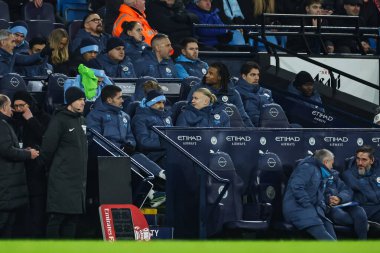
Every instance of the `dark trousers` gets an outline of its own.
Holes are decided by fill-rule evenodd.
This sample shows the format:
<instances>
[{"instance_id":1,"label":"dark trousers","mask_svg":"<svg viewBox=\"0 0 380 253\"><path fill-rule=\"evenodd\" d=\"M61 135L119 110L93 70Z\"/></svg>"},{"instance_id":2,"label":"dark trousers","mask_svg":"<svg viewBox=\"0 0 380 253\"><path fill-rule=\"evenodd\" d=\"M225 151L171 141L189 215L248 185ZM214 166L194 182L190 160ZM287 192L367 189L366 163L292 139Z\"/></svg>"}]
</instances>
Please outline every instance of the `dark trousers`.
<instances>
[{"instance_id":1,"label":"dark trousers","mask_svg":"<svg viewBox=\"0 0 380 253\"><path fill-rule=\"evenodd\" d=\"M323 220L324 225L320 225L312 226L306 229L306 232L310 234L313 237L318 240L335 240L337 239L333 226L333 224L326 220Z\"/></svg>"},{"instance_id":2,"label":"dark trousers","mask_svg":"<svg viewBox=\"0 0 380 253\"><path fill-rule=\"evenodd\" d=\"M0 238L11 238L13 234L13 230L16 219L16 213L12 211L0 211Z\"/></svg>"},{"instance_id":3,"label":"dark trousers","mask_svg":"<svg viewBox=\"0 0 380 253\"><path fill-rule=\"evenodd\" d=\"M30 196L29 200L30 200L29 210L28 211L28 219L27 224L28 222L29 231L28 233L30 237L35 238L43 238L45 237L47 218L46 211L45 213L46 207L46 196L44 195L37 195L35 196Z\"/></svg>"},{"instance_id":4,"label":"dark trousers","mask_svg":"<svg viewBox=\"0 0 380 253\"><path fill-rule=\"evenodd\" d=\"M332 208L329 213L328 215L335 224L342 225L353 225L355 232L357 235L359 239L363 239L363 240L367 239L367 233L368 223L367 216L363 208L358 206L351 206L353 207L337 208Z\"/></svg>"},{"instance_id":5,"label":"dark trousers","mask_svg":"<svg viewBox=\"0 0 380 253\"><path fill-rule=\"evenodd\" d=\"M77 225L79 221L79 215L77 214L70 214L54 213L50 213L49 216L46 232L46 237L49 238L58 238L71 239L75 238Z\"/></svg>"}]
</instances>

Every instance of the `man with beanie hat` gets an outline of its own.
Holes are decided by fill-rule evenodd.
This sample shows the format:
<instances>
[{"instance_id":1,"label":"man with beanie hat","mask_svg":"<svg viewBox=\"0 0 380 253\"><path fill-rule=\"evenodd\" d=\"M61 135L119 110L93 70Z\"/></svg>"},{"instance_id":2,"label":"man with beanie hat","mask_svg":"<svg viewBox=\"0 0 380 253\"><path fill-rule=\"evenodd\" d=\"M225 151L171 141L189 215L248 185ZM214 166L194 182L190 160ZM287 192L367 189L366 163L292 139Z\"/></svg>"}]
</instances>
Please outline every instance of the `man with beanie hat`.
<instances>
[{"instance_id":1,"label":"man with beanie hat","mask_svg":"<svg viewBox=\"0 0 380 253\"><path fill-rule=\"evenodd\" d=\"M103 21L97 13L93 12L91 12L83 18L82 27L78 32L75 37L71 45L71 49L74 53L79 47L83 39L87 38L91 38L95 40L96 41L99 48L99 53L101 53L105 52L106 44L107 40L111 37L110 34L105 33L103 29Z\"/></svg>"},{"instance_id":2,"label":"man with beanie hat","mask_svg":"<svg viewBox=\"0 0 380 253\"><path fill-rule=\"evenodd\" d=\"M9 28L9 31L13 34L15 39L16 45L13 51L15 53L28 53L29 45L27 41L26 42L26 38L28 31L28 27L27 23L21 20L20 20L13 22Z\"/></svg>"},{"instance_id":3,"label":"man with beanie hat","mask_svg":"<svg viewBox=\"0 0 380 253\"><path fill-rule=\"evenodd\" d=\"M42 142L42 137L50 121L50 115L39 109L31 95L26 91L22 90L16 92L13 97L13 106L14 110L13 117L13 125L20 147L39 149ZM45 169L38 164L33 160L29 160L25 162L27 184L29 192L29 200L28 217L26 220L27 224L22 224L24 228L28 228L27 235L33 238L41 238L45 236L46 220L45 214L46 204L46 188L47 182L46 180Z\"/></svg>"},{"instance_id":4,"label":"man with beanie hat","mask_svg":"<svg viewBox=\"0 0 380 253\"><path fill-rule=\"evenodd\" d=\"M77 69L80 64L82 64L86 65L88 61L94 59L98 56L99 52L99 48L98 44L96 40L90 37L86 38L85 38L81 41L79 46L76 51L72 54L74 59L72 62L72 69L76 71L71 75L74 76L78 74Z\"/></svg>"},{"instance_id":5,"label":"man with beanie hat","mask_svg":"<svg viewBox=\"0 0 380 253\"><path fill-rule=\"evenodd\" d=\"M87 101L94 101L100 96L102 88L107 85L113 85L112 81L108 77L105 73L102 67L97 59L93 59L89 61L84 65L80 64L78 68L79 75L77 75L75 79L67 79L64 84L64 91L71 87L77 87L81 89L85 92L85 96Z\"/></svg>"},{"instance_id":6,"label":"man with beanie hat","mask_svg":"<svg viewBox=\"0 0 380 253\"><path fill-rule=\"evenodd\" d=\"M87 167L87 160L88 150L85 121L83 116L83 112L85 104L85 95L83 91L76 87L70 87L65 92L66 105L57 111L51 121L43 137L41 149L41 159L48 168L47 206L48 220L46 235L49 238L75 238L76 230L80 215L85 213L86 199Z\"/></svg>"},{"instance_id":7,"label":"man with beanie hat","mask_svg":"<svg viewBox=\"0 0 380 253\"><path fill-rule=\"evenodd\" d=\"M6 95L0 94L0 169L0 222L0 238L8 238L12 237L13 228L16 220L16 216L20 209L25 208L28 203L28 191L26 181L24 162L29 159L36 159L39 155L39 151L33 149L28 149L19 146L19 144L15 134L10 124L12 115L11 101Z\"/></svg>"},{"instance_id":8,"label":"man with beanie hat","mask_svg":"<svg viewBox=\"0 0 380 253\"><path fill-rule=\"evenodd\" d=\"M164 149L160 145L159 137L151 128L151 126L172 126L171 112L165 109L165 104L166 98L162 91L158 89L154 89L147 92L146 96L141 102L139 107L137 107L135 115L132 120L132 130L135 136L137 144L137 150L147 155L147 157L157 163L163 168L165 167L159 162L162 162L165 155Z\"/></svg>"},{"instance_id":9,"label":"man with beanie hat","mask_svg":"<svg viewBox=\"0 0 380 253\"><path fill-rule=\"evenodd\" d=\"M289 97L289 99L297 102L297 103L301 103L307 107L312 108L321 112L324 112L324 108L322 106L322 102L321 98L319 94L315 89L314 84L315 81L309 73L305 71L300 71L295 77L295 78L293 82L289 84L288 88L288 92L292 94L294 94L304 99L300 100L299 100L292 97ZM318 104L315 104L307 102L307 100L309 100Z\"/></svg>"},{"instance_id":10,"label":"man with beanie hat","mask_svg":"<svg viewBox=\"0 0 380 253\"><path fill-rule=\"evenodd\" d=\"M112 37L107 41L106 52L98 57L98 61L103 67L107 76L114 78L135 78L136 76L135 72L134 67L129 57L125 55L124 42L120 38Z\"/></svg>"}]
</instances>

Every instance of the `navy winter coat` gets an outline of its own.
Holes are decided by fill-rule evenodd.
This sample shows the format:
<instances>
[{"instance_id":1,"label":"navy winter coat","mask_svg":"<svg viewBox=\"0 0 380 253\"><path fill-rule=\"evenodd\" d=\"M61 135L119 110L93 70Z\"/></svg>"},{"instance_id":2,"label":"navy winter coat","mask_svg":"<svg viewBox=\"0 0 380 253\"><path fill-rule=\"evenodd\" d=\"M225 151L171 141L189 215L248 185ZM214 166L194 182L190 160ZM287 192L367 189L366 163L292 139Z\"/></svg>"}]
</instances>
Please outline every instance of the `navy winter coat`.
<instances>
[{"instance_id":1,"label":"navy winter coat","mask_svg":"<svg viewBox=\"0 0 380 253\"><path fill-rule=\"evenodd\" d=\"M106 33L103 33L99 36L94 36L87 32L83 29L80 29L76 35L71 45L71 52L73 53L77 50L80 45L81 41L85 38L91 38L96 40L99 47L99 53L104 53L106 52L106 48L107 40L112 36Z\"/></svg>"},{"instance_id":2,"label":"navy winter coat","mask_svg":"<svg viewBox=\"0 0 380 253\"><path fill-rule=\"evenodd\" d=\"M103 103L99 97L95 102L94 107L86 117L87 126L95 130L101 134L106 138L115 144L116 146L121 147L127 144L134 147L136 146L136 142L131 129L131 121L129 116L127 113L123 112L121 106L120 108L106 103Z\"/></svg>"},{"instance_id":3,"label":"navy winter coat","mask_svg":"<svg viewBox=\"0 0 380 253\"><path fill-rule=\"evenodd\" d=\"M310 97L304 97L300 90L298 90L291 82L288 87L288 92L310 100L314 102L316 102L322 104L322 101L320 96L318 92L314 89L313 95ZM295 98L290 98L290 99L298 102L303 104L307 107L323 112L325 111L323 107L312 104L307 102L308 101L299 100Z\"/></svg>"},{"instance_id":4,"label":"navy winter coat","mask_svg":"<svg viewBox=\"0 0 380 253\"><path fill-rule=\"evenodd\" d=\"M178 77L176 69L172 60L168 58L168 60L164 59L160 62L158 62L156 56L150 47L144 50L142 54L142 58L141 58L134 63L136 75L138 77L148 76L158 78L176 78Z\"/></svg>"},{"instance_id":5,"label":"navy winter coat","mask_svg":"<svg viewBox=\"0 0 380 253\"><path fill-rule=\"evenodd\" d=\"M294 170L288 182L288 183L283 201L283 213L285 220L293 224L296 228L301 230L316 225L323 225L322 219L327 219L325 215L326 206L324 200L324 184L320 168L324 166L314 158L310 156L301 161Z\"/></svg>"},{"instance_id":6,"label":"navy winter coat","mask_svg":"<svg viewBox=\"0 0 380 253\"><path fill-rule=\"evenodd\" d=\"M191 127L230 127L230 120L228 115L223 110L223 105L218 104L205 107L200 110L197 109L189 103L183 110L179 115L176 122L176 126Z\"/></svg>"},{"instance_id":7,"label":"navy winter coat","mask_svg":"<svg viewBox=\"0 0 380 253\"><path fill-rule=\"evenodd\" d=\"M272 92L269 90L259 86L260 85L254 85L247 83L244 79L240 78L236 84L235 88L239 93L243 102L244 108L252 122L256 127L259 124L261 107L266 104L273 103Z\"/></svg>"},{"instance_id":8,"label":"navy winter coat","mask_svg":"<svg viewBox=\"0 0 380 253\"><path fill-rule=\"evenodd\" d=\"M123 33L118 37L124 41L124 45L125 55L127 56L134 62L139 59L142 58L142 53L145 48L149 47L149 45L143 41L137 41L132 37Z\"/></svg>"},{"instance_id":9,"label":"navy winter coat","mask_svg":"<svg viewBox=\"0 0 380 253\"><path fill-rule=\"evenodd\" d=\"M179 78L185 78L189 76L194 76L199 77L201 80L203 77L207 72L208 68L208 64L206 62L199 60L201 59L193 60L189 59L183 55L182 54L176 58L176 62L175 67L177 71Z\"/></svg>"},{"instance_id":10,"label":"navy winter coat","mask_svg":"<svg viewBox=\"0 0 380 253\"><path fill-rule=\"evenodd\" d=\"M24 66L31 65L39 63L42 59L39 54L28 55L18 54L11 54L4 50L4 49L0 48L0 75L4 75L15 71L15 66L20 66L20 65Z\"/></svg>"},{"instance_id":11,"label":"navy winter coat","mask_svg":"<svg viewBox=\"0 0 380 253\"><path fill-rule=\"evenodd\" d=\"M107 54L106 53L98 56L97 59L103 68L103 69L108 77L115 78L136 78L134 67L129 57L124 57L124 58L120 63L116 62L109 58Z\"/></svg>"},{"instance_id":12,"label":"navy winter coat","mask_svg":"<svg viewBox=\"0 0 380 253\"><path fill-rule=\"evenodd\" d=\"M210 90L213 94L215 94L217 98L219 103L229 103L234 104L237 108L243 120L246 127L252 127L254 126L251 121L244 108L240 95L236 89L234 89L231 83L227 86L229 86L227 92L224 92L220 90L217 90L208 85L204 83L199 84L193 87L190 91L187 98L188 101L191 102L193 92L200 88L206 88Z\"/></svg>"},{"instance_id":13,"label":"navy winter coat","mask_svg":"<svg viewBox=\"0 0 380 253\"><path fill-rule=\"evenodd\" d=\"M380 167L377 159L372 166L371 170L367 174L362 176L358 174L358 170L356 164L356 160L353 156L349 161L347 170L343 172L343 179L348 186L350 186L354 193L353 199L359 203L365 210L370 221L372 215L380 211Z\"/></svg>"}]
</instances>

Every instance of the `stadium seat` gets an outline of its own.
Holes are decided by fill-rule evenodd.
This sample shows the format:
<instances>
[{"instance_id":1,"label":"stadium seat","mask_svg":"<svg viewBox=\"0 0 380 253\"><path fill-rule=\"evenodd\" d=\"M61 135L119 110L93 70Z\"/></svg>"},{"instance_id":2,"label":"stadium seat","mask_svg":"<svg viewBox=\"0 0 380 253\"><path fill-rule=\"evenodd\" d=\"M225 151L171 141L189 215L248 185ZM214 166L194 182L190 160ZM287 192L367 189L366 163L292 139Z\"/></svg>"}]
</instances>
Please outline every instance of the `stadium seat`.
<instances>
[{"instance_id":1,"label":"stadium seat","mask_svg":"<svg viewBox=\"0 0 380 253\"><path fill-rule=\"evenodd\" d=\"M75 20L82 20L84 16L88 14L88 5L87 0L57 0L57 5L56 3L57 8L57 12L68 22Z\"/></svg>"},{"instance_id":2,"label":"stadium seat","mask_svg":"<svg viewBox=\"0 0 380 253\"><path fill-rule=\"evenodd\" d=\"M145 94L144 93L144 89L143 87L145 82L151 80L158 82L156 81L158 80L153 77L148 76L144 76L137 79L135 88L135 92L133 96L133 100L136 101L140 101L144 98Z\"/></svg>"},{"instance_id":3,"label":"stadium seat","mask_svg":"<svg viewBox=\"0 0 380 253\"><path fill-rule=\"evenodd\" d=\"M24 20L48 20L54 23L55 21L55 12L54 7L52 4L48 3L43 3L41 8L36 8L34 3L32 2L28 2L30 3L25 4L23 8L23 14Z\"/></svg>"},{"instance_id":4,"label":"stadium seat","mask_svg":"<svg viewBox=\"0 0 380 253\"><path fill-rule=\"evenodd\" d=\"M261 107L260 114L259 127L281 128L289 128L290 126L289 122L286 115L284 111L280 105L273 103L269 103L271 104L266 104Z\"/></svg>"},{"instance_id":5,"label":"stadium seat","mask_svg":"<svg viewBox=\"0 0 380 253\"><path fill-rule=\"evenodd\" d=\"M134 102L130 102L126 108L125 111L130 117L131 120L134 116L137 108L140 104L140 101L132 101Z\"/></svg>"},{"instance_id":6,"label":"stadium seat","mask_svg":"<svg viewBox=\"0 0 380 253\"><path fill-rule=\"evenodd\" d=\"M53 31L55 27L53 22L49 20L27 20L28 30L28 32L26 40L30 41L29 40L34 37L43 37L48 38L48 37L52 30Z\"/></svg>"},{"instance_id":7,"label":"stadium seat","mask_svg":"<svg viewBox=\"0 0 380 253\"><path fill-rule=\"evenodd\" d=\"M208 209L207 232L208 236L212 236L221 235L227 231L253 231L255 232L268 230L269 226L268 220L262 219L253 219L247 220L243 219L243 203L242 199L243 191L243 181L236 172L235 168L230 156L227 153L218 151L219 152L210 152L209 168L215 172L219 176L230 180L230 185L220 202L221 203L215 203L218 195L221 192L223 185L213 182L211 178L207 181L207 201Z\"/></svg>"},{"instance_id":8,"label":"stadium seat","mask_svg":"<svg viewBox=\"0 0 380 253\"><path fill-rule=\"evenodd\" d=\"M171 109L172 113L171 117L173 122L173 125L176 125L176 121L179 115L182 111L184 106L185 106L189 103L187 102L189 101L184 100L178 101L175 103L174 103Z\"/></svg>"},{"instance_id":9,"label":"stadium seat","mask_svg":"<svg viewBox=\"0 0 380 253\"><path fill-rule=\"evenodd\" d=\"M47 112L51 113L61 105L64 104L64 82L66 81L67 77L66 75L58 73L54 73L49 76L48 81L47 91L45 104Z\"/></svg>"},{"instance_id":10,"label":"stadium seat","mask_svg":"<svg viewBox=\"0 0 380 253\"><path fill-rule=\"evenodd\" d=\"M70 41L71 42L73 41L77 33L81 28L82 24L82 20L74 20L70 22L68 26L68 33Z\"/></svg>"},{"instance_id":11,"label":"stadium seat","mask_svg":"<svg viewBox=\"0 0 380 253\"><path fill-rule=\"evenodd\" d=\"M24 80L19 74L15 73L8 73L1 78L0 83L0 94L2 94L6 95L12 100L13 100L13 96L16 92L21 90L25 91L27 90L25 81Z\"/></svg>"},{"instance_id":12,"label":"stadium seat","mask_svg":"<svg viewBox=\"0 0 380 253\"><path fill-rule=\"evenodd\" d=\"M0 15L1 19L3 19L9 22L10 21L10 17L9 8L7 3L3 1L0 1Z\"/></svg>"},{"instance_id":13,"label":"stadium seat","mask_svg":"<svg viewBox=\"0 0 380 253\"><path fill-rule=\"evenodd\" d=\"M9 27L9 22L8 21L4 19L0 19L0 29L8 29Z\"/></svg>"},{"instance_id":14,"label":"stadium seat","mask_svg":"<svg viewBox=\"0 0 380 253\"><path fill-rule=\"evenodd\" d=\"M178 99L181 100L186 100L188 95L188 94L193 86L195 86L201 83L201 79L197 77L193 76L189 76L189 77L184 78L181 83L181 87L179 97Z\"/></svg>"},{"instance_id":15,"label":"stadium seat","mask_svg":"<svg viewBox=\"0 0 380 253\"><path fill-rule=\"evenodd\" d=\"M234 104L226 103L224 105L224 110L229 117L230 119L230 126L233 127L245 127L245 125L239 112L237 108Z\"/></svg>"}]
</instances>

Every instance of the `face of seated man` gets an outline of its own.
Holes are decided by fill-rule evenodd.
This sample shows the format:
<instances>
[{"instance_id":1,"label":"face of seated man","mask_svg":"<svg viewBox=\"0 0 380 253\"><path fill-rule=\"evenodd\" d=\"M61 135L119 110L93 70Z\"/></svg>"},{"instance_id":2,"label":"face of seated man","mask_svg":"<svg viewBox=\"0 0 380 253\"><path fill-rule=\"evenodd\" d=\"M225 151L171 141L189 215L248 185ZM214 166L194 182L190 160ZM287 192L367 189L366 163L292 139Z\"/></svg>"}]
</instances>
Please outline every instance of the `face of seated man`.
<instances>
[{"instance_id":1,"label":"face of seated man","mask_svg":"<svg viewBox=\"0 0 380 253\"><path fill-rule=\"evenodd\" d=\"M203 92L196 92L198 91L194 92L192 96L192 100L191 102L193 107L197 109L198 110L200 110L210 105L210 98L202 93Z\"/></svg>"},{"instance_id":2,"label":"face of seated man","mask_svg":"<svg viewBox=\"0 0 380 253\"><path fill-rule=\"evenodd\" d=\"M242 74L242 78L248 83L254 85L258 85L260 77L260 73L259 69L253 68L246 74Z\"/></svg>"}]
</instances>

